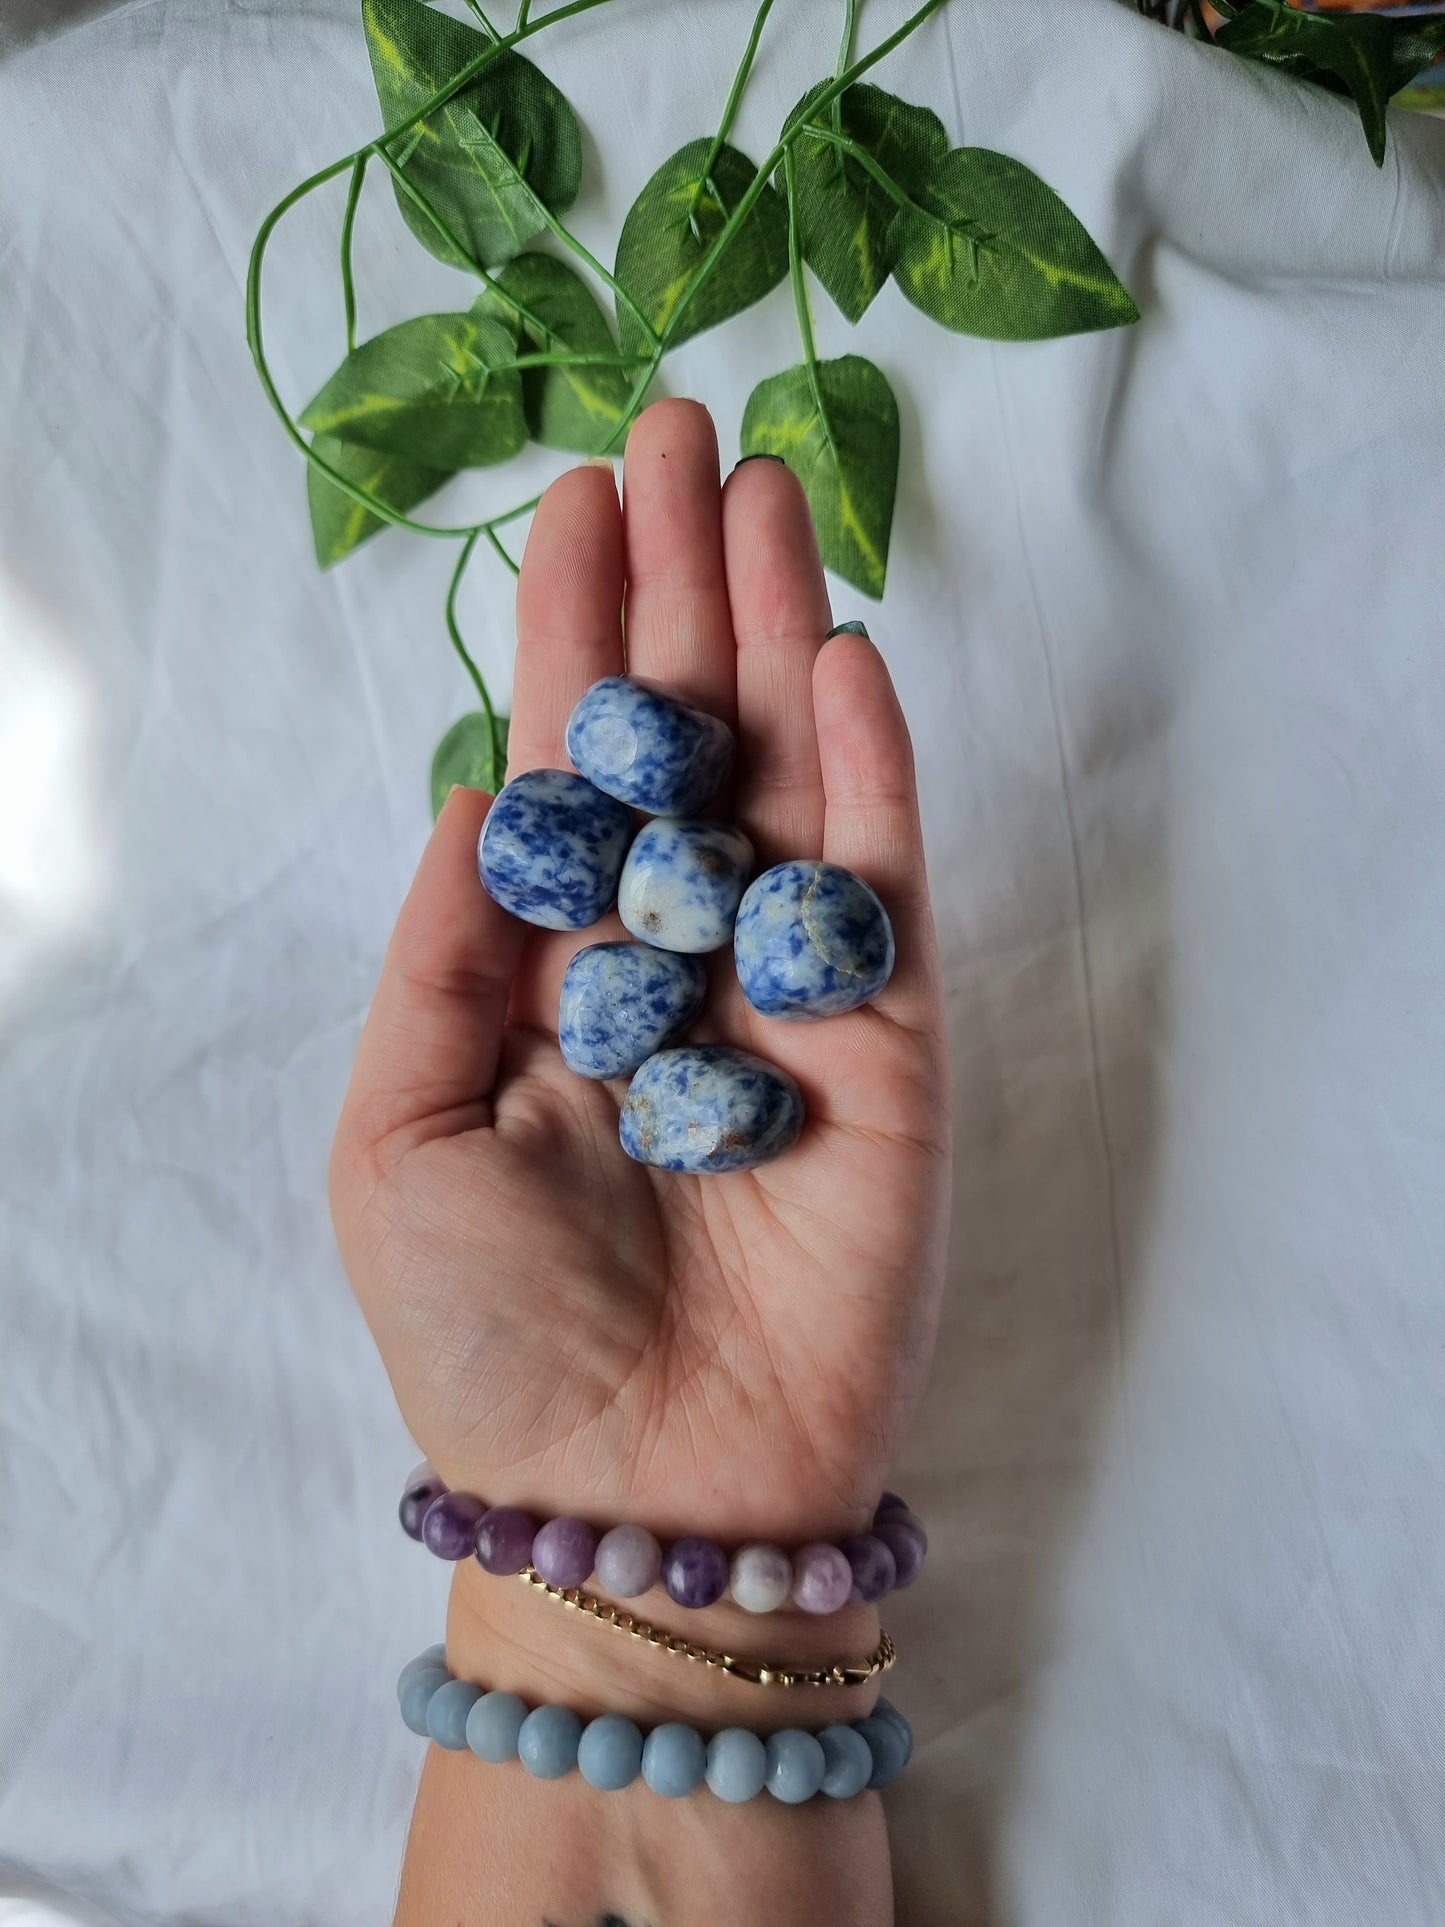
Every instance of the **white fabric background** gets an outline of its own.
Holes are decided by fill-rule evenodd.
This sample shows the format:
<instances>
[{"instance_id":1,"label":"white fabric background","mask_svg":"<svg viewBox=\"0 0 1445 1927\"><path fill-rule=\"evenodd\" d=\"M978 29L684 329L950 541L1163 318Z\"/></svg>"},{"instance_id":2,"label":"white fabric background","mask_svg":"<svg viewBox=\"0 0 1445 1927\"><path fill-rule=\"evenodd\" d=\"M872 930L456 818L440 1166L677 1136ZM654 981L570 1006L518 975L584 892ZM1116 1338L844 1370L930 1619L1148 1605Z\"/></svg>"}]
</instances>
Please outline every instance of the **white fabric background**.
<instances>
[{"instance_id":1,"label":"white fabric background","mask_svg":"<svg viewBox=\"0 0 1445 1927\"><path fill-rule=\"evenodd\" d=\"M1436 1927L1445 1916L1442 1833L1445 910L1445 361L1445 127L1397 118L1378 174L1347 106L1171 37L1107 0L969 0L949 8L878 76L941 110L953 136L1015 152L1062 190L1136 290L1146 318L1131 334L1027 347L952 338L886 294L853 339L895 377L906 437L890 593L877 613L840 588L837 614L869 617L916 728L948 972L959 1132L954 1258L939 1363L900 1481L936 1527L929 1578L891 1613L920 1751L891 1802L902 1921L1124 1927ZM245 1927L375 1927L387 1918L419 1752L393 1716L394 1668L439 1630L445 1575L398 1539L391 1505L412 1455L331 1246L322 1188L329 1132L391 917L427 831L426 761L468 694L444 644L442 547L388 534L327 580L311 566L301 470L255 386L242 335L242 280L254 227L287 186L371 133L376 111L351 0L147 0L19 48L0 71L0 941L3 1343L0 1347L0 1892L53 1896L8 1918ZM621 0L536 44L587 123L589 187L577 220L603 251L656 160L713 123L751 11L738 3ZM282 231L271 280L270 343L287 394L299 405L340 354L335 190ZM729 448L751 382L796 358L787 292L669 362L668 386L709 400ZM836 7L778 8L739 133L755 153L833 52ZM380 190L363 217L363 326L467 292L409 242ZM463 617L504 689L511 641L510 582L479 556ZM471 477L453 499L502 505L556 465L538 455L516 476ZM902 0L868 0L867 39L903 16ZM823 351L851 337L820 297Z\"/></svg>"}]
</instances>

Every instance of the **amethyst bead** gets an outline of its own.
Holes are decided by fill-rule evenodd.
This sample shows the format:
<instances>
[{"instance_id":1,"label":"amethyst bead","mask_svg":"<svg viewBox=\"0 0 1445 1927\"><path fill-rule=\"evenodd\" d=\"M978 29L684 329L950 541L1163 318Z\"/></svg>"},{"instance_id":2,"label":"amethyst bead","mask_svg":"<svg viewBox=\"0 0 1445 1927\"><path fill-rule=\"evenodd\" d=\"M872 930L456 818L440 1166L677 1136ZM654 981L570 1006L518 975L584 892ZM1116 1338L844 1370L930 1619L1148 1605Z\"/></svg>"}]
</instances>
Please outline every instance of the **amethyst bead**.
<instances>
[{"instance_id":1,"label":"amethyst bead","mask_svg":"<svg viewBox=\"0 0 1445 1927\"><path fill-rule=\"evenodd\" d=\"M687 1537L674 1542L668 1549L663 1568L663 1582L668 1595L680 1606L691 1609L700 1609L711 1605L721 1598L728 1584L729 1562L726 1553L713 1541L697 1537Z\"/></svg>"},{"instance_id":2,"label":"amethyst bead","mask_svg":"<svg viewBox=\"0 0 1445 1927\"><path fill-rule=\"evenodd\" d=\"M922 1519L902 1501L886 1495L885 1502L881 1503L874 1516L873 1529L885 1524L905 1524L920 1538L925 1554L928 1548L928 1535Z\"/></svg>"},{"instance_id":3,"label":"amethyst bead","mask_svg":"<svg viewBox=\"0 0 1445 1927\"><path fill-rule=\"evenodd\" d=\"M900 1512L909 1510L905 1500L893 1492L886 1491L882 1494L875 1512L875 1520L890 1512Z\"/></svg>"},{"instance_id":4,"label":"amethyst bead","mask_svg":"<svg viewBox=\"0 0 1445 1927\"><path fill-rule=\"evenodd\" d=\"M852 1568L844 1553L835 1545L815 1542L804 1546L794 1555L792 1597L794 1604L805 1612L821 1615L834 1613L847 1603L853 1584Z\"/></svg>"},{"instance_id":5,"label":"amethyst bead","mask_svg":"<svg viewBox=\"0 0 1445 1927\"><path fill-rule=\"evenodd\" d=\"M903 1589L915 1582L922 1570L926 1553L926 1541L921 1529L901 1517L883 1521L876 1529L876 1534L893 1556L896 1570L894 1584L896 1589Z\"/></svg>"},{"instance_id":6,"label":"amethyst bead","mask_svg":"<svg viewBox=\"0 0 1445 1927\"><path fill-rule=\"evenodd\" d=\"M530 1563L533 1543L538 1533L537 1521L529 1514L514 1507L493 1507L485 1512L480 1520L475 1539L475 1554L484 1570L498 1576L510 1576L520 1572Z\"/></svg>"},{"instance_id":7,"label":"amethyst bead","mask_svg":"<svg viewBox=\"0 0 1445 1927\"><path fill-rule=\"evenodd\" d=\"M896 1560L888 1545L873 1532L849 1537L842 1542L841 1548L850 1565L852 1576L851 1600L874 1604L892 1590L896 1582Z\"/></svg>"},{"instance_id":8,"label":"amethyst bead","mask_svg":"<svg viewBox=\"0 0 1445 1927\"><path fill-rule=\"evenodd\" d=\"M429 1464L423 1462L408 1478L397 1512L403 1530L412 1540L421 1541L422 1521L429 1506L448 1489Z\"/></svg>"},{"instance_id":9,"label":"amethyst bead","mask_svg":"<svg viewBox=\"0 0 1445 1927\"><path fill-rule=\"evenodd\" d=\"M605 1591L619 1598L635 1598L650 1590L658 1581L662 1568L662 1550L656 1538L644 1528L636 1525L625 1524L613 1528L603 1536L596 1550L595 1565L598 1581Z\"/></svg>"},{"instance_id":10,"label":"amethyst bead","mask_svg":"<svg viewBox=\"0 0 1445 1927\"><path fill-rule=\"evenodd\" d=\"M583 1586L592 1574L598 1542L594 1529L584 1521L571 1517L558 1517L541 1526L532 1543L531 1562L539 1576L550 1585L566 1588Z\"/></svg>"},{"instance_id":11,"label":"amethyst bead","mask_svg":"<svg viewBox=\"0 0 1445 1927\"><path fill-rule=\"evenodd\" d=\"M436 1556L449 1561L458 1561L470 1555L475 1547L478 1526L486 1510L484 1501L464 1493L444 1492L430 1504L422 1518L421 1542Z\"/></svg>"}]
</instances>

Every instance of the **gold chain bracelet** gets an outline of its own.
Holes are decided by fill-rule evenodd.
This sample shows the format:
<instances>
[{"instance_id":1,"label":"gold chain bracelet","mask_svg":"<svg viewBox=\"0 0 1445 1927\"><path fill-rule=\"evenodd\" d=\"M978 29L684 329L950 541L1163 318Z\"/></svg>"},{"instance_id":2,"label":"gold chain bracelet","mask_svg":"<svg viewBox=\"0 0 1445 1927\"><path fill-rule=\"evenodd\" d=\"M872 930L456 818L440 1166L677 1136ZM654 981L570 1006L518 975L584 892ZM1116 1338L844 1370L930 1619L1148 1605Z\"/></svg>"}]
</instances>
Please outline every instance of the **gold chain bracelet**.
<instances>
[{"instance_id":1,"label":"gold chain bracelet","mask_svg":"<svg viewBox=\"0 0 1445 1927\"><path fill-rule=\"evenodd\" d=\"M544 1581L530 1565L518 1575L524 1583L566 1607L588 1614L603 1624L662 1651L694 1661L751 1684L788 1687L859 1686L891 1668L896 1661L896 1647L885 1630L874 1653L860 1662L813 1668L795 1668L707 1649L660 1629L578 1587L561 1588Z\"/></svg>"}]
</instances>

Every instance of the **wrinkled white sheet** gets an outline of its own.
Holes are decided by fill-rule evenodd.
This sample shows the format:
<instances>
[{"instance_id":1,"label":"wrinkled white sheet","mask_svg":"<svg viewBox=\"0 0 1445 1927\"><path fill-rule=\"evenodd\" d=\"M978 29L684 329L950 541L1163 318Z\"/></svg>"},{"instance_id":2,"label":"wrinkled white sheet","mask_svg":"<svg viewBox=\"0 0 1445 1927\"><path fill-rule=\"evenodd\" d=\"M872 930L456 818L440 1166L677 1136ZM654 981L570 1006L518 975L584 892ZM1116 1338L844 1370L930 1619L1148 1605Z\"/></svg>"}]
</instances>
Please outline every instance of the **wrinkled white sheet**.
<instances>
[{"instance_id":1,"label":"wrinkled white sheet","mask_svg":"<svg viewBox=\"0 0 1445 1927\"><path fill-rule=\"evenodd\" d=\"M959 1137L953 1267L938 1368L900 1480L935 1526L929 1579L891 1612L920 1750L891 1803L903 1921L1053 1927L1438 1927L1445 1915L1442 1827L1445 1265L1445 667L1445 127L1398 118L1379 174L1347 106L1170 37L1109 0L959 0L879 76L942 111L953 136L1015 152L1063 190L1139 294L1147 319L1130 335L1018 348L952 338L885 296L853 339L896 377L906 435L891 587L873 623L917 731L952 1010ZM370 133L376 113L351 0L148 0L18 49L0 66L0 981L3 1340L0 1344L0 1881L13 1920L370 1927L387 1919L419 1752L393 1715L395 1665L438 1633L445 1575L398 1540L391 1504L412 1454L332 1249L322 1189L328 1135L390 920L427 830L426 759L467 693L444 644L442 547L388 535L325 581L311 567L301 469L259 396L242 339L242 279L255 225L286 187ZM656 159L712 124L751 9L620 0L538 46L589 126L584 231L603 247ZM294 216L276 251L269 340L288 396L303 402L339 353L338 190ZM728 447L753 380L796 357L787 292L675 357L668 383L710 401ZM833 7L777 9L739 134L755 153L833 51ZM363 325L458 297L377 196L363 215ZM462 613L504 689L511 636L510 583L479 560ZM539 454L517 476L472 478L465 499L500 505L554 466ZM880 37L904 7L868 0L863 33ZM851 337L820 298L823 351Z\"/></svg>"}]
</instances>

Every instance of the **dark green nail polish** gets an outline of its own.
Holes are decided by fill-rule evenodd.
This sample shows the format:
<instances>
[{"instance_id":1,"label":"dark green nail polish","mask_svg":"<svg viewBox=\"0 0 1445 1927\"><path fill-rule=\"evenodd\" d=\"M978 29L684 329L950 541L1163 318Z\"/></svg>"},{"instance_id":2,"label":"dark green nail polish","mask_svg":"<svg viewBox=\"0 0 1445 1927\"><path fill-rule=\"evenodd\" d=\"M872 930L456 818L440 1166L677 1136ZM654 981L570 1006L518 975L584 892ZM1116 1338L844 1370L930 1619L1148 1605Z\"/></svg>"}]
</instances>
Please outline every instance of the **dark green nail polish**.
<instances>
[{"instance_id":1,"label":"dark green nail polish","mask_svg":"<svg viewBox=\"0 0 1445 1927\"><path fill-rule=\"evenodd\" d=\"M734 472L749 461L766 460L786 466L783 457L774 453L766 451L759 451L742 456L734 466Z\"/></svg>"},{"instance_id":2,"label":"dark green nail polish","mask_svg":"<svg viewBox=\"0 0 1445 1927\"><path fill-rule=\"evenodd\" d=\"M825 640L844 634L855 635L871 640L868 630L863 622L854 620L841 623L829 631Z\"/></svg>"}]
</instances>

